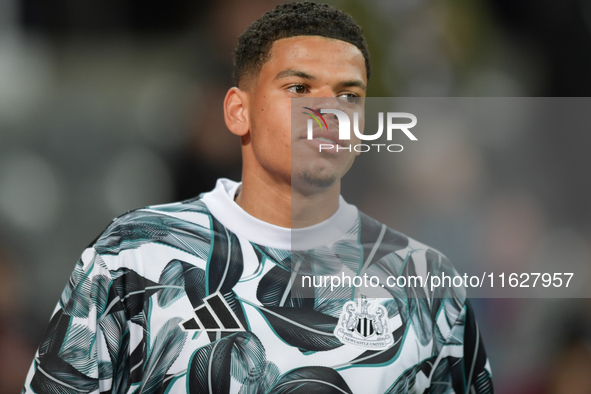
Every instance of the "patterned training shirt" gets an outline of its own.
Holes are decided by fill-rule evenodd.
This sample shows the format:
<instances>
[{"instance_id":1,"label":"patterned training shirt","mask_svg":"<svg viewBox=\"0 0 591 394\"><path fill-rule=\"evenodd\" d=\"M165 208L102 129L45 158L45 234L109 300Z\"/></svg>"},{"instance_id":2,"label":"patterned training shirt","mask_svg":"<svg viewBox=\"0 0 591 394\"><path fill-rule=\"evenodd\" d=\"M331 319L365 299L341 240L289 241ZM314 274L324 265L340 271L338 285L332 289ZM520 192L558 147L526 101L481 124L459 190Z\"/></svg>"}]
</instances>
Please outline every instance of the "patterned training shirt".
<instances>
[{"instance_id":1,"label":"patterned training shirt","mask_svg":"<svg viewBox=\"0 0 591 394\"><path fill-rule=\"evenodd\" d=\"M433 291L427 286L410 288L387 285L387 278L456 273L447 259L438 252L375 221L341 199L338 210L329 220L306 229L291 230L271 225L248 215L232 200L240 184L221 179L213 191L191 200L132 211L114 220L80 258L54 312L25 383L22 393L364 393L493 393L490 370L475 318L463 290L439 288ZM332 287L323 278L365 275L373 279L375 294L351 285Z\"/></svg>"}]
</instances>

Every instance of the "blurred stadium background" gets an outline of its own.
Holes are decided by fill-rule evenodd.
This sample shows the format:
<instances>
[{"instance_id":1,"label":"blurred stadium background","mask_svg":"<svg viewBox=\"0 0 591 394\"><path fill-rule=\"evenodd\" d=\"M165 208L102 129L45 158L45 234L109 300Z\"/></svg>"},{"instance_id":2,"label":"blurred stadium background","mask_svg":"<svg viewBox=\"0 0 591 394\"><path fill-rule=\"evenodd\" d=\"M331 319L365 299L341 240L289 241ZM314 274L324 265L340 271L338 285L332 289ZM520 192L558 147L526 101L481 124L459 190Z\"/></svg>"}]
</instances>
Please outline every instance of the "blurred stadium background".
<instances>
[{"instance_id":1,"label":"blurred stadium background","mask_svg":"<svg viewBox=\"0 0 591 394\"><path fill-rule=\"evenodd\" d=\"M252 21L279 2L267 0L173 1L105 0L0 0L0 393L18 393L52 311L82 250L97 236L113 217L136 207L188 198L212 188L217 177L240 178L240 143L224 128L221 99L231 84L231 55L239 33ZM476 129L468 144L441 143L441 149L426 162L409 157L404 171L393 171L391 188L397 191L396 209L390 213L399 230L445 252L451 260L463 264L482 259L521 268L539 258L591 265L591 183L589 179L591 134L571 133L566 129L525 138L506 134L480 135ZM369 43L374 71L369 96L514 96L589 96L591 89L591 0L335 0L330 3L352 14L364 28ZM499 394L591 393L591 301L587 299L485 299L474 301L490 358ZM370 214L376 200L358 203ZM471 249L461 248L470 239Z\"/></svg>"}]
</instances>

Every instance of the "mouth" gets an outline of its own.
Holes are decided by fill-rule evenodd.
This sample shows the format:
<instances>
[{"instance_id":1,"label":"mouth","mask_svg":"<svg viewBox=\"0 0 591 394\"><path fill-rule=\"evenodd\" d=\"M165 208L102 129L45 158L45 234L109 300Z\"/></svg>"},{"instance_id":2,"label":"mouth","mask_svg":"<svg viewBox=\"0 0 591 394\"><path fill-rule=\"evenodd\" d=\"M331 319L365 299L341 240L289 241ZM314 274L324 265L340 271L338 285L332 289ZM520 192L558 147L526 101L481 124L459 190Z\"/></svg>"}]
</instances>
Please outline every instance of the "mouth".
<instances>
[{"instance_id":1,"label":"mouth","mask_svg":"<svg viewBox=\"0 0 591 394\"><path fill-rule=\"evenodd\" d=\"M339 139L339 134L334 130L338 130L338 126L331 125L329 122L329 130L321 131L323 130L314 131L314 134L312 140L318 141L319 143L337 145L341 147L345 147L348 146L348 141L344 141Z\"/></svg>"},{"instance_id":2,"label":"mouth","mask_svg":"<svg viewBox=\"0 0 591 394\"><path fill-rule=\"evenodd\" d=\"M317 149L319 149L319 145L324 145L328 144L332 145L334 149L347 148L349 145L349 141L345 140L344 141L339 139L339 125L327 118L328 121L325 128L317 127L314 123L312 131L312 135L309 140L308 137L310 130L300 126L297 131L298 139L305 140ZM321 151L323 152L329 148L324 146Z\"/></svg>"},{"instance_id":3,"label":"mouth","mask_svg":"<svg viewBox=\"0 0 591 394\"><path fill-rule=\"evenodd\" d=\"M322 142L326 142L326 143L342 145L340 143L328 138L324 137L315 137L314 139Z\"/></svg>"}]
</instances>

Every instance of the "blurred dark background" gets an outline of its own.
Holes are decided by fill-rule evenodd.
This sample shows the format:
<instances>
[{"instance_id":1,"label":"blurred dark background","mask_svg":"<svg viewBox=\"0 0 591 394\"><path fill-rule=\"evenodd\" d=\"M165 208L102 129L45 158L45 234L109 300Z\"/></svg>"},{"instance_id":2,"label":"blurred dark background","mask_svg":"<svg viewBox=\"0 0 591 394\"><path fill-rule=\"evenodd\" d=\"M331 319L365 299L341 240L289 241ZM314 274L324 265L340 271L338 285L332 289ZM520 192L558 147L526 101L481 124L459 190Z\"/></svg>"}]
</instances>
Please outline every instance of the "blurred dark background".
<instances>
[{"instance_id":1,"label":"blurred dark background","mask_svg":"<svg viewBox=\"0 0 591 394\"><path fill-rule=\"evenodd\" d=\"M18 393L52 311L81 252L114 217L136 207L188 198L212 188L218 176L240 179L240 142L226 130L222 116L222 100L231 83L231 55L241 30L279 2L267 0L240 1L60 0L0 0L0 393ZM527 141L502 133L478 136L465 144L449 144L442 138L441 150L426 161L408 161L405 173L392 180L401 209L393 209L398 229L445 252L453 261L498 260L509 266L549 255L590 266L591 226L591 185L588 179L590 134L571 133L567 124L553 133L540 133ZM591 0L335 0L330 3L352 14L363 27L369 43L374 71L369 96L413 96L586 97L591 91ZM498 393L591 393L590 300L489 299L474 301L485 338ZM473 227L485 235L469 250L462 248L463 240L474 235ZM453 227L443 235L425 223L437 223ZM368 212L375 201L366 201Z\"/></svg>"}]
</instances>

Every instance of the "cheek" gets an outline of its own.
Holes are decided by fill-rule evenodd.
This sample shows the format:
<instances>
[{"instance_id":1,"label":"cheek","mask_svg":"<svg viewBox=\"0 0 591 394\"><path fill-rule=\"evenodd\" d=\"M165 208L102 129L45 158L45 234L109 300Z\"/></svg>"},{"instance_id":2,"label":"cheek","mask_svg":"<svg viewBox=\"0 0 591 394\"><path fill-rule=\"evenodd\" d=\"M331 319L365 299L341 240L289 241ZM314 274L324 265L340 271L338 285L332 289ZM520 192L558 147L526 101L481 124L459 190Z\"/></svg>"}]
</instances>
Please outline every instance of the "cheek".
<instances>
[{"instance_id":1,"label":"cheek","mask_svg":"<svg viewBox=\"0 0 591 394\"><path fill-rule=\"evenodd\" d=\"M277 141L277 149L291 149L291 140L292 136L291 129L291 116L290 112L279 110L274 118L270 123L271 128L270 133L273 134L273 138Z\"/></svg>"},{"instance_id":2,"label":"cheek","mask_svg":"<svg viewBox=\"0 0 591 394\"><path fill-rule=\"evenodd\" d=\"M289 161L291 156L291 135L290 130L289 117L271 116L272 117L258 118L254 124L253 122L252 139L253 149L260 162L265 162L269 164L276 163L275 165Z\"/></svg>"},{"instance_id":3,"label":"cheek","mask_svg":"<svg viewBox=\"0 0 591 394\"><path fill-rule=\"evenodd\" d=\"M283 97L273 97L272 93L262 97L257 106L257 110L252 115L252 129L253 141L259 146L254 149L260 150L258 148L269 150L266 154L269 157L288 154L291 147L291 99Z\"/></svg>"}]
</instances>

